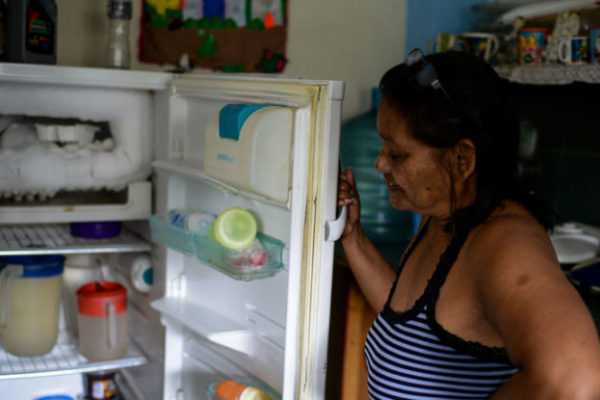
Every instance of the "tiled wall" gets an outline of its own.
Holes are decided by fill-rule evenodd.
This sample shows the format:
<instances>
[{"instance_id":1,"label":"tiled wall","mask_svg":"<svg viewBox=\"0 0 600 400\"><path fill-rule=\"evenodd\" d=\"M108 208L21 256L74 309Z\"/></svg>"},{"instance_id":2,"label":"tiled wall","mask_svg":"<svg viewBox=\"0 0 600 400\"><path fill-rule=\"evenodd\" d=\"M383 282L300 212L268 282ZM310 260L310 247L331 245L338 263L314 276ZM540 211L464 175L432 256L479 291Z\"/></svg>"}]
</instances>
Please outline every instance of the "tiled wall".
<instances>
[{"instance_id":1,"label":"tiled wall","mask_svg":"<svg viewBox=\"0 0 600 400\"><path fill-rule=\"evenodd\" d=\"M600 226L600 85L578 83L573 85L540 86L511 84L511 90L519 118L530 120L538 130L538 145L534 158L525 164L525 177L531 188L557 212L559 222L570 221L577 221Z\"/></svg>"}]
</instances>

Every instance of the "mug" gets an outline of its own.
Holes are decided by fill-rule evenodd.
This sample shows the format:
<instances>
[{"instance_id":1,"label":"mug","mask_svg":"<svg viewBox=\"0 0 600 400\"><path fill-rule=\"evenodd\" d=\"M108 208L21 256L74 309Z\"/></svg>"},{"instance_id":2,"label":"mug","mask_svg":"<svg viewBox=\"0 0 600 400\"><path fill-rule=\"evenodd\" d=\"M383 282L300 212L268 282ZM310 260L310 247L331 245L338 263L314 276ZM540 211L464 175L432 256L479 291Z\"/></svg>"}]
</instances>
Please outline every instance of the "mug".
<instances>
[{"instance_id":1,"label":"mug","mask_svg":"<svg viewBox=\"0 0 600 400\"><path fill-rule=\"evenodd\" d=\"M524 28L519 31L519 42L518 46L519 50L519 58L521 66L529 64L533 65L542 63L545 58L545 51L547 43L547 36L551 33L550 29L544 28L530 28Z\"/></svg>"},{"instance_id":2,"label":"mug","mask_svg":"<svg viewBox=\"0 0 600 400\"><path fill-rule=\"evenodd\" d=\"M579 36L563 40L559 43L558 52L559 60L568 64L581 64L589 62L589 37Z\"/></svg>"},{"instance_id":3,"label":"mug","mask_svg":"<svg viewBox=\"0 0 600 400\"><path fill-rule=\"evenodd\" d=\"M467 46L467 50L472 53L472 54L481 58L485 61L489 61L497 52L499 48L499 40L494 34L481 32L468 32L461 35L465 41Z\"/></svg>"},{"instance_id":4,"label":"mug","mask_svg":"<svg viewBox=\"0 0 600 400\"><path fill-rule=\"evenodd\" d=\"M593 63L598 63L600 60L600 28L590 30L589 44L590 50L590 61Z\"/></svg>"},{"instance_id":5,"label":"mug","mask_svg":"<svg viewBox=\"0 0 600 400\"><path fill-rule=\"evenodd\" d=\"M427 53L437 53L449 51L456 50L460 48L460 41L457 35L452 34L448 33L438 33L435 38L430 40L427 44Z\"/></svg>"}]
</instances>

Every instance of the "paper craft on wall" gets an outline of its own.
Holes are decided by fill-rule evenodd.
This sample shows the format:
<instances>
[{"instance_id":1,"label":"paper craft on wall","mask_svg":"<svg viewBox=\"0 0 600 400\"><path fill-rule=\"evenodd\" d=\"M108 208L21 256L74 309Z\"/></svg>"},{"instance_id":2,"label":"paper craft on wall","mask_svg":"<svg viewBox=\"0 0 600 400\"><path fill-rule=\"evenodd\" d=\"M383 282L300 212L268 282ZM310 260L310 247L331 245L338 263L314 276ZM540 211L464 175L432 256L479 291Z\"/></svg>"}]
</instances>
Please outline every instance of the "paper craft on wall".
<instances>
[{"instance_id":1,"label":"paper craft on wall","mask_svg":"<svg viewBox=\"0 0 600 400\"><path fill-rule=\"evenodd\" d=\"M168 64L184 67L200 67L229 72L281 72L286 64L285 51L287 23L286 0L143 0L143 7L138 57L141 62Z\"/></svg>"}]
</instances>

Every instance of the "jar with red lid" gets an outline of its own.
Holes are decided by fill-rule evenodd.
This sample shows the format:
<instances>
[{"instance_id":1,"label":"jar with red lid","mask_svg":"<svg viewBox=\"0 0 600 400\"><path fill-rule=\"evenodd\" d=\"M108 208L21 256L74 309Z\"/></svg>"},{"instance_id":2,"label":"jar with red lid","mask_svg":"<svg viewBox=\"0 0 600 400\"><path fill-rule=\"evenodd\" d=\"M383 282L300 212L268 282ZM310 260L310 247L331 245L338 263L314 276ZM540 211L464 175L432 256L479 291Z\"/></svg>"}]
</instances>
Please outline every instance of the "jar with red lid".
<instances>
[{"instance_id":1,"label":"jar with red lid","mask_svg":"<svg viewBox=\"0 0 600 400\"><path fill-rule=\"evenodd\" d=\"M116 359L126 355L128 339L127 318L127 289L117 282L101 281L98 282L91 282L81 286L77 292L78 302L78 324L80 348L81 354L91 361L102 361Z\"/></svg>"}]
</instances>

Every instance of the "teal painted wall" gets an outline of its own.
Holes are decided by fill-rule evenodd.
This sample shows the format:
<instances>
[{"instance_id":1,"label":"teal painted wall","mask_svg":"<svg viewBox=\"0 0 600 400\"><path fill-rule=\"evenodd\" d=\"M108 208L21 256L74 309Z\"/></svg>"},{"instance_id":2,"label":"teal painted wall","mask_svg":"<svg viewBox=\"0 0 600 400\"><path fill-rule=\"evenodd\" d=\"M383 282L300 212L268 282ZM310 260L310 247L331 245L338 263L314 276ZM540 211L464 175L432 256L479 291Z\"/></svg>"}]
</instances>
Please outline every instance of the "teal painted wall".
<instances>
[{"instance_id":1,"label":"teal painted wall","mask_svg":"<svg viewBox=\"0 0 600 400\"><path fill-rule=\"evenodd\" d=\"M436 34L441 32L450 33L459 33L473 30L475 19L475 13L471 10L471 6L489 2L485 0L407 0L407 27L406 54L416 47L426 50L426 46L428 41L435 37Z\"/></svg>"}]
</instances>

